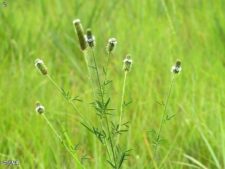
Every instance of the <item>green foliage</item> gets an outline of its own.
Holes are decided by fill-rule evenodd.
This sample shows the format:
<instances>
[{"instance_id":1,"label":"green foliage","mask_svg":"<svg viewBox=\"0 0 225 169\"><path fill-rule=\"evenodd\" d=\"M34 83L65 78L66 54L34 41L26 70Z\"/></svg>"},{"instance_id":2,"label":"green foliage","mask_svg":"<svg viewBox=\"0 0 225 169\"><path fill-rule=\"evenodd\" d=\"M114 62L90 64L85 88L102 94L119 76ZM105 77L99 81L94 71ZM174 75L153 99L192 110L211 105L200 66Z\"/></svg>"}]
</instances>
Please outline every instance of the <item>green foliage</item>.
<instances>
[{"instance_id":1,"label":"green foliage","mask_svg":"<svg viewBox=\"0 0 225 169\"><path fill-rule=\"evenodd\" d=\"M103 48L109 37L113 36L117 37L118 43L107 73L109 77L117 77L107 87L112 86L111 90L105 90L111 97L108 107L118 110L121 105L120 101L123 81L122 62L124 55L129 51L132 55L132 59L135 61L131 71L132 75L127 80L125 103L132 100L132 104L126 107L123 123L129 121L129 130L119 138L125 150L131 148L130 156L124 164L125 169L163 168L170 169L199 168L225 168L225 150L224 109L225 91L224 76L225 50L224 45L225 31L224 8L225 4L223 0L187 1L174 0L162 1L149 0L109 1L102 0L48 1L41 0L27 1L8 1L5 8L0 7L0 112L1 116L0 121L0 160L15 159L20 161L21 168L51 168L58 169L75 167L71 157L59 143L45 122L34 113L34 104L37 99L46 106L46 115L53 124L56 119L64 123L73 144L79 143L79 159L87 154L88 160L84 160L84 165L88 168L103 169L107 166L105 150L99 146L99 141L80 124L81 120L73 107L68 105L67 101L62 97L58 96L54 88L47 78L41 77L34 68L33 61L37 58L43 59L48 67L48 71L61 88L66 89L70 96L79 96L82 102L73 101L74 105L78 106L81 114L92 121L81 121L93 130L92 126L96 127L98 132L103 133L97 119L92 106L87 106L86 101L92 102L92 90L87 79L87 72L82 54L76 38L75 40L72 20L79 17L85 27L91 27L96 37L96 60L101 68L107 61ZM161 163L158 167L153 161L153 151L149 132L151 128L158 129L162 113L162 105L156 104L157 101L163 100L167 93L170 80L170 69L173 63L178 58L182 60L182 73L176 81L167 110L168 118L176 114L165 126L161 140L167 140L160 148ZM110 130L115 134L118 129L117 121L112 121ZM111 115L114 111L108 111ZM121 129L127 130L126 126ZM53 126L58 129L57 125Z\"/></svg>"}]
</instances>

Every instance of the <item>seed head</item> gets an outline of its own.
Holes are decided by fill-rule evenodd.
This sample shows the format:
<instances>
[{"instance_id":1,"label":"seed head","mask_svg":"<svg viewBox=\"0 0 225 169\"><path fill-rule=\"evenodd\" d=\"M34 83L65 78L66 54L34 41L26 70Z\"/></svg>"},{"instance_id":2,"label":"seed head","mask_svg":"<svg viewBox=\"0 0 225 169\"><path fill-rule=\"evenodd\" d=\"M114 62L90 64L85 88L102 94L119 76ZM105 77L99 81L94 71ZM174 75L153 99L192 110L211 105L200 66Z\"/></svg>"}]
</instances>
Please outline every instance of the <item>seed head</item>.
<instances>
[{"instance_id":1,"label":"seed head","mask_svg":"<svg viewBox=\"0 0 225 169\"><path fill-rule=\"evenodd\" d=\"M40 114L44 113L45 111L44 105L43 107L38 101L36 104L36 106L35 111Z\"/></svg>"},{"instance_id":2,"label":"seed head","mask_svg":"<svg viewBox=\"0 0 225 169\"><path fill-rule=\"evenodd\" d=\"M73 22L73 23L75 27L76 32L78 37L81 49L81 50L85 50L87 47L87 45L85 39L83 28L81 23L79 19L75 19Z\"/></svg>"},{"instance_id":3,"label":"seed head","mask_svg":"<svg viewBox=\"0 0 225 169\"><path fill-rule=\"evenodd\" d=\"M43 61L44 60L38 59L36 59L35 62L35 66L43 75L47 75L48 73L47 68Z\"/></svg>"},{"instance_id":4,"label":"seed head","mask_svg":"<svg viewBox=\"0 0 225 169\"><path fill-rule=\"evenodd\" d=\"M117 43L117 40L114 38L110 38L108 41L108 43L106 49L108 53L110 53L114 51L116 47Z\"/></svg>"},{"instance_id":5,"label":"seed head","mask_svg":"<svg viewBox=\"0 0 225 169\"><path fill-rule=\"evenodd\" d=\"M132 66L132 62L133 62L130 56L131 55L127 55L123 62L124 62L124 66L123 67L124 71L130 72L128 71L130 71Z\"/></svg>"},{"instance_id":6,"label":"seed head","mask_svg":"<svg viewBox=\"0 0 225 169\"><path fill-rule=\"evenodd\" d=\"M91 29L87 29L87 36L86 34L85 39L87 43L89 46L90 48L91 46L91 48L95 46L95 38L92 34Z\"/></svg>"},{"instance_id":7,"label":"seed head","mask_svg":"<svg viewBox=\"0 0 225 169\"><path fill-rule=\"evenodd\" d=\"M175 64L175 65L172 66L171 71L171 72L175 74L179 74L179 71L180 73L182 69L181 66L181 61L177 60Z\"/></svg>"}]
</instances>

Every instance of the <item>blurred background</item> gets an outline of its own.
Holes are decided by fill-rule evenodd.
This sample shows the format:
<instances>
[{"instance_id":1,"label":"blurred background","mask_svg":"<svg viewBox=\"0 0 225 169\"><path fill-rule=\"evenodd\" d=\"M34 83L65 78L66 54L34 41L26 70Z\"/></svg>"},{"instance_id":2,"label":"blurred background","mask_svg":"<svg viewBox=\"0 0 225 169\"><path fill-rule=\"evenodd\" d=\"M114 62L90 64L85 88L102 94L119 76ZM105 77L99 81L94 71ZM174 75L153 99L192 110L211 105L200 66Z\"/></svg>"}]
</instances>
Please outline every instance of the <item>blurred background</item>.
<instances>
[{"instance_id":1,"label":"blurred background","mask_svg":"<svg viewBox=\"0 0 225 169\"><path fill-rule=\"evenodd\" d=\"M83 162L87 168L103 169L108 167L103 149L90 133L80 124L78 116L57 91L51 83L35 69L34 60L39 57L44 60L51 75L58 84L75 96L79 97L86 102L76 103L82 113L86 115L91 121L96 121L96 115L92 107L87 103L91 102L91 91L84 59L77 40L72 22L75 18L80 18L84 28L91 28L96 38L96 56L100 69L106 62L106 56L105 47L109 38L114 36L119 42L109 67L109 77L114 81L110 93L113 97L111 107L119 109L123 79L122 62L126 54L131 54L133 61L133 67L127 78L127 86L125 100L133 102L125 111L125 119L130 122L130 131L122 137L123 144L132 150L131 155L125 163L124 168L141 169L153 168L151 155L152 151L150 129L158 129L163 111L163 107L156 103L164 101L168 92L171 78L170 68L178 58L182 61L182 71L175 81L168 107L168 113L177 115L166 125L162 132L165 141L159 150L164 161L162 167L166 169L203 168L225 168L225 162L225 102L225 81L225 0L194 0L190 1L168 0L113 0L109 1L101 0L71 0L67 1L53 0L16 1L6 0L0 0L0 145L0 160L20 160L19 168L57 169L75 168L70 156L65 150L41 117L35 111L35 103L38 99L46 108L46 115L59 132L60 126L64 126L74 145L80 144L78 152L80 156L87 157Z\"/></svg>"}]
</instances>

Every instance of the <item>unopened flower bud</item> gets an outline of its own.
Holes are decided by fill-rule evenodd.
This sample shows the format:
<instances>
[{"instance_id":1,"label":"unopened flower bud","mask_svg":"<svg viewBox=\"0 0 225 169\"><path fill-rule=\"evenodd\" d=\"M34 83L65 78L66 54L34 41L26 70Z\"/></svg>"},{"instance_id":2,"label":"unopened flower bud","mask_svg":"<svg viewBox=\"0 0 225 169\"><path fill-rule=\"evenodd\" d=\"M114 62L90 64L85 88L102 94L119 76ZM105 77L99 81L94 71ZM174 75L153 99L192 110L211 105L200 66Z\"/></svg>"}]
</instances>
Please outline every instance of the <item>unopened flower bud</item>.
<instances>
[{"instance_id":1,"label":"unopened flower bud","mask_svg":"<svg viewBox=\"0 0 225 169\"><path fill-rule=\"evenodd\" d=\"M132 66L132 62L133 62L129 55L127 55L123 62L124 62L124 64L123 69L128 72L129 71L130 71Z\"/></svg>"},{"instance_id":2,"label":"unopened flower bud","mask_svg":"<svg viewBox=\"0 0 225 169\"><path fill-rule=\"evenodd\" d=\"M108 53L110 53L114 51L116 47L117 43L117 40L114 38L110 38L108 41L108 43L106 49Z\"/></svg>"},{"instance_id":3,"label":"unopened flower bud","mask_svg":"<svg viewBox=\"0 0 225 169\"><path fill-rule=\"evenodd\" d=\"M48 73L47 68L43 61L44 60L38 59L35 60L35 65L38 70L44 75L47 75Z\"/></svg>"},{"instance_id":4,"label":"unopened flower bud","mask_svg":"<svg viewBox=\"0 0 225 169\"><path fill-rule=\"evenodd\" d=\"M172 73L177 74L182 70L181 65L181 61L177 60L175 64L175 65L172 66L171 71Z\"/></svg>"},{"instance_id":5,"label":"unopened flower bud","mask_svg":"<svg viewBox=\"0 0 225 169\"><path fill-rule=\"evenodd\" d=\"M87 45L85 39L83 28L81 23L79 19L75 19L73 22L73 23L75 27L76 31L79 41L81 49L81 50L85 50L87 47Z\"/></svg>"},{"instance_id":6,"label":"unopened flower bud","mask_svg":"<svg viewBox=\"0 0 225 169\"><path fill-rule=\"evenodd\" d=\"M40 114L44 113L45 111L44 105L43 107L38 101L36 104L36 106L35 111Z\"/></svg>"},{"instance_id":7,"label":"unopened flower bud","mask_svg":"<svg viewBox=\"0 0 225 169\"><path fill-rule=\"evenodd\" d=\"M87 44L88 42L89 47L91 47L91 48L95 46L95 38L92 34L91 29L87 29L87 35L85 37Z\"/></svg>"}]
</instances>

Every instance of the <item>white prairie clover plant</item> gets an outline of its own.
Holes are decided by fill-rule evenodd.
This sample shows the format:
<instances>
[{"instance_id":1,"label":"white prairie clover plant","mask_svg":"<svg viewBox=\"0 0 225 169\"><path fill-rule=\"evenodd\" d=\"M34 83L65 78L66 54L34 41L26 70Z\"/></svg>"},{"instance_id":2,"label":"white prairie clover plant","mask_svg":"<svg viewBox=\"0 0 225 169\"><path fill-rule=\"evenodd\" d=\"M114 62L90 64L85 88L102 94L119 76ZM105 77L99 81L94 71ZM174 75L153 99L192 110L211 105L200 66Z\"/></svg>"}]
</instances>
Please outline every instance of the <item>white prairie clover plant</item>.
<instances>
[{"instance_id":1,"label":"white prairie clover plant","mask_svg":"<svg viewBox=\"0 0 225 169\"><path fill-rule=\"evenodd\" d=\"M154 144L153 144L155 147L154 151L154 155L155 159L158 159L157 154L158 156L157 152L158 153L157 151L161 141L162 141L161 135L163 127L166 121L168 121L172 119L175 115L175 114L170 115L167 111L167 106L168 108L169 99L172 91L173 83L174 85L175 75L178 74L181 70L181 61L177 60L175 64L175 65L172 66L171 71L173 73L172 78L170 84L169 91L165 101L165 104L163 101L162 105L164 108L163 113L161 119L160 125L158 131L157 130L156 135L154 139Z\"/></svg>"}]
</instances>

